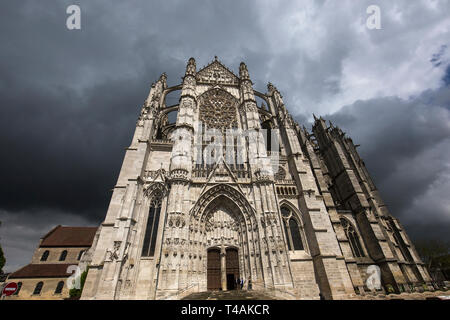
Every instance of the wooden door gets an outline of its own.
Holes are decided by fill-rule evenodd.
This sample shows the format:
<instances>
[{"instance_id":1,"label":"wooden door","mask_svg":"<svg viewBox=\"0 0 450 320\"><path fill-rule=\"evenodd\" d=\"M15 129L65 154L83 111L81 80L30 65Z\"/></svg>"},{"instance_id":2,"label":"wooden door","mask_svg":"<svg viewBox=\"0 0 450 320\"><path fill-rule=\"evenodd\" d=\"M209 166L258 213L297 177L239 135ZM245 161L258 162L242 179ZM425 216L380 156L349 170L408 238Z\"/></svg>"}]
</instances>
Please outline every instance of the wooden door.
<instances>
[{"instance_id":1,"label":"wooden door","mask_svg":"<svg viewBox=\"0 0 450 320\"><path fill-rule=\"evenodd\" d=\"M226 268L227 280L228 290L235 289L236 280L239 278L239 263L238 250L233 248L228 248L226 251Z\"/></svg>"},{"instance_id":2,"label":"wooden door","mask_svg":"<svg viewBox=\"0 0 450 320\"><path fill-rule=\"evenodd\" d=\"M207 290L221 290L221 271L220 250L218 249L209 249L207 256Z\"/></svg>"}]
</instances>

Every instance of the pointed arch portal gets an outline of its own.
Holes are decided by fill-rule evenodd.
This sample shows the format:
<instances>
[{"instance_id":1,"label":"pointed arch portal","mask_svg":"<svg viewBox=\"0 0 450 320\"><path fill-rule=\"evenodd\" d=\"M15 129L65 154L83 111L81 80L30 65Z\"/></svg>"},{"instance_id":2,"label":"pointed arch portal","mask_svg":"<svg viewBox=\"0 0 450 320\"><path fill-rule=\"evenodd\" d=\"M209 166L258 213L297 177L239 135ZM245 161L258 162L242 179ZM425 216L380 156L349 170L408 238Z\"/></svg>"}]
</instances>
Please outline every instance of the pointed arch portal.
<instances>
[{"instance_id":1,"label":"pointed arch portal","mask_svg":"<svg viewBox=\"0 0 450 320\"><path fill-rule=\"evenodd\" d=\"M239 208L226 196L220 195L211 202L207 207L201 219L204 230L204 234L207 251L207 286L208 290L231 290L236 288L236 280L240 278L239 266L240 262L239 255L239 248L243 248L246 242L244 238L245 232L245 222Z\"/></svg>"},{"instance_id":2,"label":"pointed arch portal","mask_svg":"<svg viewBox=\"0 0 450 320\"><path fill-rule=\"evenodd\" d=\"M191 212L191 231L200 230L200 240L204 245L206 258L206 290L231 290L237 288L237 279L251 277L250 265L251 253L256 251L254 246L258 244L256 222L251 208L241 193L232 187L224 185L219 185L210 189L203 194Z\"/></svg>"}]
</instances>

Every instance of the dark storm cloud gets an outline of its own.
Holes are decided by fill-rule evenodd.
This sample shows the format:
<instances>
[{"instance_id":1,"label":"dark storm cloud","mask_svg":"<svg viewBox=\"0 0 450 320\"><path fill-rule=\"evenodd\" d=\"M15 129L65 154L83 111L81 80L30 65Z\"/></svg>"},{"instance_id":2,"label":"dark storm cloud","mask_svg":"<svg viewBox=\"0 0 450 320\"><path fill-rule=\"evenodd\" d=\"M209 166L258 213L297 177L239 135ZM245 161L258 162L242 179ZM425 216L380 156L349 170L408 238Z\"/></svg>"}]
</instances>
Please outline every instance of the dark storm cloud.
<instances>
[{"instance_id":1,"label":"dark storm cloud","mask_svg":"<svg viewBox=\"0 0 450 320\"><path fill-rule=\"evenodd\" d=\"M445 86L450 86L450 65L448 65L446 69L446 72L444 77L443 80Z\"/></svg>"},{"instance_id":2,"label":"dark storm cloud","mask_svg":"<svg viewBox=\"0 0 450 320\"><path fill-rule=\"evenodd\" d=\"M0 122L2 133L0 143L5 149L2 159L2 174L3 182L0 188L0 201L4 209L13 211L34 208L52 208L84 215L97 224L104 214L109 195L109 191L114 185L116 177L112 172L117 172L120 167L124 149L129 142L139 109L148 92L151 81L157 79L160 69L167 64L160 56L153 57L157 52L149 50L146 56L135 53L136 43L128 39L126 34L118 35L99 19L89 10L84 18L90 31L70 32L65 28L65 6L57 4L42 9L42 4L30 2L22 6L12 5L1 24L2 30L14 30L14 35L6 33L4 50L0 52L2 79L0 90ZM166 71L173 74L173 68L168 64ZM182 70L182 64L172 66ZM144 66L146 57L150 61Z\"/></svg>"},{"instance_id":3,"label":"dark storm cloud","mask_svg":"<svg viewBox=\"0 0 450 320\"><path fill-rule=\"evenodd\" d=\"M217 54L223 54L224 62L234 60L235 47L241 44L239 35L251 38L252 28L244 28L245 16L252 16L250 4L236 4L235 8L203 0L201 8L194 8L190 2L159 3L157 8L147 1L137 1L139 8L117 1L113 6L108 2L82 2L82 31L70 31L65 28L66 8L72 2L36 1L25 1L18 3L9 2L3 5L0 23L2 46L0 53L0 145L2 149L0 199L1 238L6 254L8 271L28 262L40 237L56 224L79 225L98 225L104 217L124 154L124 148L129 145L138 113L152 83L163 72L167 72L169 85L179 84L188 56L196 56L199 64L207 64ZM231 44L226 51L218 38L228 39ZM205 34L210 39L205 51ZM211 10L221 15L210 15Z\"/></svg>"},{"instance_id":4,"label":"dark storm cloud","mask_svg":"<svg viewBox=\"0 0 450 320\"><path fill-rule=\"evenodd\" d=\"M439 202L435 197L448 189L448 179L439 174L447 144L443 109L448 110L448 92L436 86L449 82L449 68L442 82L450 50L441 50L448 40L447 4L397 0L394 5L383 5L383 30L372 34L365 29L366 8L373 1L287 1L282 4L271 1L126 1L22 1L3 1L0 13L0 145L2 150L0 164L0 218L3 222L0 233L9 271L28 262L40 237L56 224L77 225L98 225L104 217L126 148L130 142L138 113L151 85L163 72L167 72L169 85L179 84L189 57L196 57L198 69L208 63L216 56L236 73L241 60L246 62L256 89L265 93L267 81L271 81L279 88L290 111L304 124L314 111L318 114L333 113L344 105L352 105L330 116L363 145L361 151L381 190L396 215L400 214L404 222L424 222L414 214L408 215L408 203L416 210L424 210L419 203ZM78 3L81 8L81 31L69 31L66 27L66 7ZM433 219L444 221L449 208L435 204ZM416 173L406 178L400 169L402 162ZM440 64L429 71L433 57ZM432 167L420 168L421 163L433 163ZM420 97L410 101L405 98L413 94ZM388 141L384 141L388 128L391 132ZM407 192L402 192L409 184L415 185ZM410 125L414 127L410 135L406 134ZM383 157L378 156L381 149L386 151Z\"/></svg>"}]
</instances>

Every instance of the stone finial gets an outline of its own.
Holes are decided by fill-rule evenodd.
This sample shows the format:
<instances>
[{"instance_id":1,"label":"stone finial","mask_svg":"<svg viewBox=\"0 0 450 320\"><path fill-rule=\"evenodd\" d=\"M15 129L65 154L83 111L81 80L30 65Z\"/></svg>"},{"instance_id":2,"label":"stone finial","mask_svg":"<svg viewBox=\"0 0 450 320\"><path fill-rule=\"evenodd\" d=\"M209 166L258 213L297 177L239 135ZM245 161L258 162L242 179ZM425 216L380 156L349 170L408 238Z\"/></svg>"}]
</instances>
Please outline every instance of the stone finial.
<instances>
[{"instance_id":1,"label":"stone finial","mask_svg":"<svg viewBox=\"0 0 450 320\"><path fill-rule=\"evenodd\" d=\"M246 64L243 62L241 62L239 70L239 73L241 80L249 80L249 73Z\"/></svg>"},{"instance_id":2,"label":"stone finial","mask_svg":"<svg viewBox=\"0 0 450 320\"><path fill-rule=\"evenodd\" d=\"M162 83L162 87L165 88L167 87L167 76L165 72L163 73L162 73L158 81Z\"/></svg>"},{"instance_id":3,"label":"stone finial","mask_svg":"<svg viewBox=\"0 0 450 320\"><path fill-rule=\"evenodd\" d=\"M270 81L267 85L268 93L271 94L275 92L278 92L278 90Z\"/></svg>"},{"instance_id":4,"label":"stone finial","mask_svg":"<svg viewBox=\"0 0 450 320\"><path fill-rule=\"evenodd\" d=\"M192 56L188 61L188 63L186 67L186 75L188 75L195 76L196 72L196 63L194 58Z\"/></svg>"}]
</instances>

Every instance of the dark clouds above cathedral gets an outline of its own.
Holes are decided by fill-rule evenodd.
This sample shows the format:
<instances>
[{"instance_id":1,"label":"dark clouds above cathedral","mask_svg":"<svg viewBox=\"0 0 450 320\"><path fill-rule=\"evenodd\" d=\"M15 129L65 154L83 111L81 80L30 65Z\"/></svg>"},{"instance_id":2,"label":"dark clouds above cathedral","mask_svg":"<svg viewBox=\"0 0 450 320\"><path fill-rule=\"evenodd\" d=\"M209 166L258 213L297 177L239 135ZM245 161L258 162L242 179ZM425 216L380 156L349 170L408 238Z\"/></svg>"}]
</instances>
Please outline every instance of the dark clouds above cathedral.
<instances>
[{"instance_id":1,"label":"dark clouds above cathedral","mask_svg":"<svg viewBox=\"0 0 450 320\"><path fill-rule=\"evenodd\" d=\"M450 204L447 199L450 188L449 152L450 148L450 105L449 72L450 57L448 3L443 1L395 1L381 4L383 30L370 31L365 28L366 9L372 1L294 1L281 4L271 1L244 1L228 3L217 1L77 1L82 11L81 31L70 31L65 28L66 8L72 1L23 1L3 2L0 23L0 145L2 149L0 197L1 242L5 250L8 271L28 262L39 238L56 224L77 225L98 225L105 216L111 189L115 183L126 147L131 139L137 115L152 83L163 72L167 72L169 85L180 83L188 57L196 57L198 67L208 64L216 54L222 62L236 72L241 61L245 61L257 90L264 91L268 81L273 82L282 93L288 109L302 123L309 127L313 112L324 116L343 128L361 146L360 151L392 213L400 217L413 237L443 235L447 237L450 226Z\"/></svg>"},{"instance_id":2,"label":"dark clouds above cathedral","mask_svg":"<svg viewBox=\"0 0 450 320\"><path fill-rule=\"evenodd\" d=\"M325 117L345 129L357 145L361 144L359 150L391 212L401 220L416 239L426 237L441 237L447 240L450 227L450 201L448 195L450 188L450 87L446 86L439 89L426 91L417 97L405 100L394 97L384 97L363 101L357 101L353 104L344 107L337 112ZM422 225L427 226L420 231Z\"/></svg>"}]
</instances>

